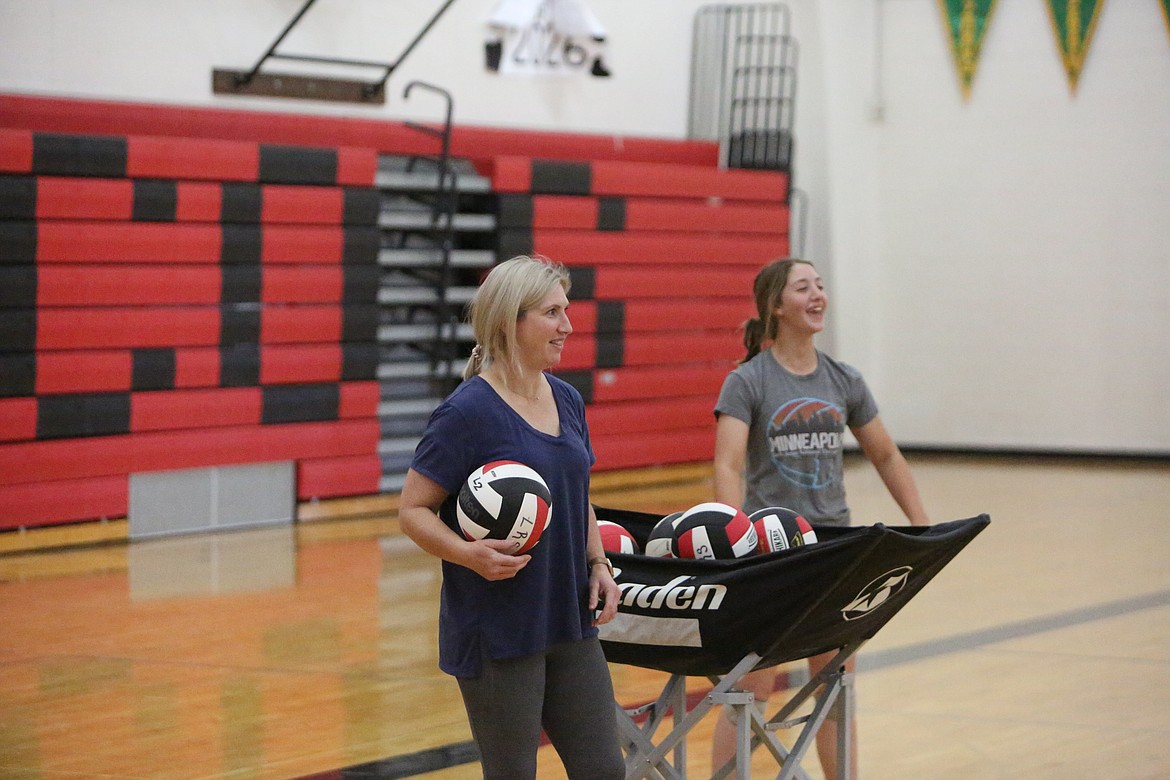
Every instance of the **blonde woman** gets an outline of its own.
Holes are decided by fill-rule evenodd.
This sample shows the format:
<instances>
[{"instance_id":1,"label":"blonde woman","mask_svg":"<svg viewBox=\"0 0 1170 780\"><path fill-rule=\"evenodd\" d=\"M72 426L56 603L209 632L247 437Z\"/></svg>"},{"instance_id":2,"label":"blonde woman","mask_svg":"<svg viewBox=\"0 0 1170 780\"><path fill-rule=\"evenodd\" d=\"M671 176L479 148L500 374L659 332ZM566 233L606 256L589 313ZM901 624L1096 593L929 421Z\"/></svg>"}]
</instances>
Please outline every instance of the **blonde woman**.
<instances>
[{"instance_id":1,"label":"blonde woman","mask_svg":"<svg viewBox=\"0 0 1170 780\"><path fill-rule=\"evenodd\" d=\"M573 780L623 779L624 763L617 735L612 684L595 627L614 618L619 592L601 542L589 496L590 469L594 461L581 395L571 386L546 372L558 363L572 327L568 315L569 276L563 267L546 259L521 256L493 267L472 299L469 312L477 343L460 386L434 411L407 474L400 498L401 527L421 548L443 560L443 586L440 610L440 668L457 678L487 780L521 780L535 777L537 749L543 727ZM539 543L524 555L505 554L506 541L467 541L442 518L453 518L453 503L463 482L479 465L498 460L515 460L536 469L552 492L552 518Z\"/></svg>"}]
</instances>

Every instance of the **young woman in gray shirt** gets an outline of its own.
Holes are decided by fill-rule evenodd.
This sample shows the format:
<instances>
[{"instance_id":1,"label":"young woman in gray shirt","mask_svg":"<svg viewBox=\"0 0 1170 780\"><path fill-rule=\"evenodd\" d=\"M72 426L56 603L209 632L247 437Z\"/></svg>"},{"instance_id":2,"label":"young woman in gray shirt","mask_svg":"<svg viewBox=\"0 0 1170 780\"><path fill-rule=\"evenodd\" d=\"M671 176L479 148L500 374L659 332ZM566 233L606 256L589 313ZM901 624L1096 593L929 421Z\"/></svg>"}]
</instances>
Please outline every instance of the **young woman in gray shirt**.
<instances>
[{"instance_id":1,"label":"young woman in gray shirt","mask_svg":"<svg viewBox=\"0 0 1170 780\"><path fill-rule=\"evenodd\" d=\"M817 350L813 339L823 328L828 300L821 277L811 263L793 258L770 262L755 278L753 289L758 316L745 323L746 358L726 378L715 408L717 420L714 472L715 500L752 512L770 506L783 506L798 512L812 524L849 525L850 517L843 482L842 437L847 426L912 525L925 525L929 522L908 464L878 416L878 408L859 371ZM817 734L817 747L825 778L837 777L836 725L828 720ZM712 769L716 769L735 753L735 726L725 717L718 720L713 741ZM776 669L755 670L741 679L741 687L752 691L758 701L766 701L772 692ZM832 652L808 658L810 674L815 676L836 654ZM848 777L857 779L856 749ZM856 723L850 723L851 736L856 745Z\"/></svg>"}]
</instances>

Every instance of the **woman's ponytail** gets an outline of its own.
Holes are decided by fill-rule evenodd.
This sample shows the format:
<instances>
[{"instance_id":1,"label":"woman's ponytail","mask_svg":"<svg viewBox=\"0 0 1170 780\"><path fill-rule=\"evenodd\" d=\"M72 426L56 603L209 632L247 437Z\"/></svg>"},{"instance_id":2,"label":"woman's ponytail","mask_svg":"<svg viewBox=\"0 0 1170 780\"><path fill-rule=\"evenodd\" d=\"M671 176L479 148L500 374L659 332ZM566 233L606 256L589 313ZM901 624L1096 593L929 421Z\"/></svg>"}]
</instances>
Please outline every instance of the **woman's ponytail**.
<instances>
[{"instance_id":1,"label":"woman's ponytail","mask_svg":"<svg viewBox=\"0 0 1170 780\"><path fill-rule=\"evenodd\" d=\"M743 342L746 350L746 355L740 363L745 363L757 355L761 350L762 343L765 336L765 324L758 318L752 318L744 322L743 326L744 334Z\"/></svg>"},{"instance_id":2,"label":"woman's ponytail","mask_svg":"<svg viewBox=\"0 0 1170 780\"><path fill-rule=\"evenodd\" d=\"M481 373L483 361L483 349L481 345L477 343L473 348L463 373L463 379L466 380Z\"/></svg>"}]
</instances>

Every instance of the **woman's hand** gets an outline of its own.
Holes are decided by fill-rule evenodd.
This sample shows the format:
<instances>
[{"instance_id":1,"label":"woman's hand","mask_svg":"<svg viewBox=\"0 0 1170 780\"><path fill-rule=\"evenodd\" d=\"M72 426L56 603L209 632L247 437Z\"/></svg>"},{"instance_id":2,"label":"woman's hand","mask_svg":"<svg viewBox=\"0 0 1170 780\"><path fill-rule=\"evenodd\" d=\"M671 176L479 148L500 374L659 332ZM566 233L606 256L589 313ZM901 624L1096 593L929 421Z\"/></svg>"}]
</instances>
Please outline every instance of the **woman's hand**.
<instances>
[{"instance_id":1,"label":"woman's hand","mask_svg":"<svg viewBox=\"0 0 1170 780\"><path fill-rule=\"evenodd\" d=\"M589 609L597 613L592 624L596 626L612 621L617 612L617 608L620 597L620 589L610 574L608 567L601 565L595 565L591 567L589 581Z\"/></svg>"},{"instance_id":2,"label":"woman's hand","mask_svg":"<svg viewBox=\"0 0 1170 780\"><path fill-rule=\"evenodd\" d=\"M532 559L530 554L517 555L507 554L506 550L514 546L514 541L484 539L467 543L461 559L456 562L474 571L486 580L493 581L513 578Z\"/></svg>"},{"instance_id":3,"label":"woman's hand","mask_svg":"<svg viewBox=\"0 0 1170 780\"><path fill-rule=\"evenodd\" d=\"M593 505L589 503L587 517L587 539L586 552L588 561L599 561L589 567L589 599L588 608L596 615L592 623L596 626L609 622L616 615L620 592L611 572L611 567L606 564L605 552L598 527L596 513Z\"/></svg>"},{"instance_id":4,"label":"woman's hand","mask_svg":"<svg viewBox=\"0 0 1170 780\"><path fill-rule=\"evenodd\" d=\"M490 540L468 541L443 523L437 514L439 506L447 495L441 486L411 469L407 473L400 497L399 519L403 532L424 550L446 561L469 568L488 580L500 580L514 577L531 559L530 555L511 555L505 552L515 544L505 540Z\"/></svg>"}]
</instances>

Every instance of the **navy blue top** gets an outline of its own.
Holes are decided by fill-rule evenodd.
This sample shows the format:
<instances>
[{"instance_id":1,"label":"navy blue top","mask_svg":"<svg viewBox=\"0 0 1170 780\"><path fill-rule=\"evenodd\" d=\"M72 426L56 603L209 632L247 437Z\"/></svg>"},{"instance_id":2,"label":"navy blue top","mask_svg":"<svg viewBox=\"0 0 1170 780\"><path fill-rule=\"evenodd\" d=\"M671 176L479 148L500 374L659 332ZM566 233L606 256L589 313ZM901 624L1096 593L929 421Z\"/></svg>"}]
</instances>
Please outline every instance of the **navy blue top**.
<instances>
[{"instance_id":1,"label":"navy blue top","mask_svg":"<svg viewBox=\"0 0 1170 780\"><path fill-rule=\"evenodd\" d=\"M582 399L576 388L547 373L558 411L561 435L555 436L536 430L505 402L483 378L476 376L462 383L433 413L410 467L440 485L448 494L438 515L458 533L455 511L456 495L469 474L479 466L497 460L514 460L535 469L548 485L552 498L551 519L538 544L530 552L532 559L514 578L490 582L470 569L444 561L439 633L440 669L457 677L474 678L480 675L482 651L495 660L542 652L555 644L597 635L588 606L587 531L590 468L595 461L589 438Z\"/></svg>"}]
</instances>

